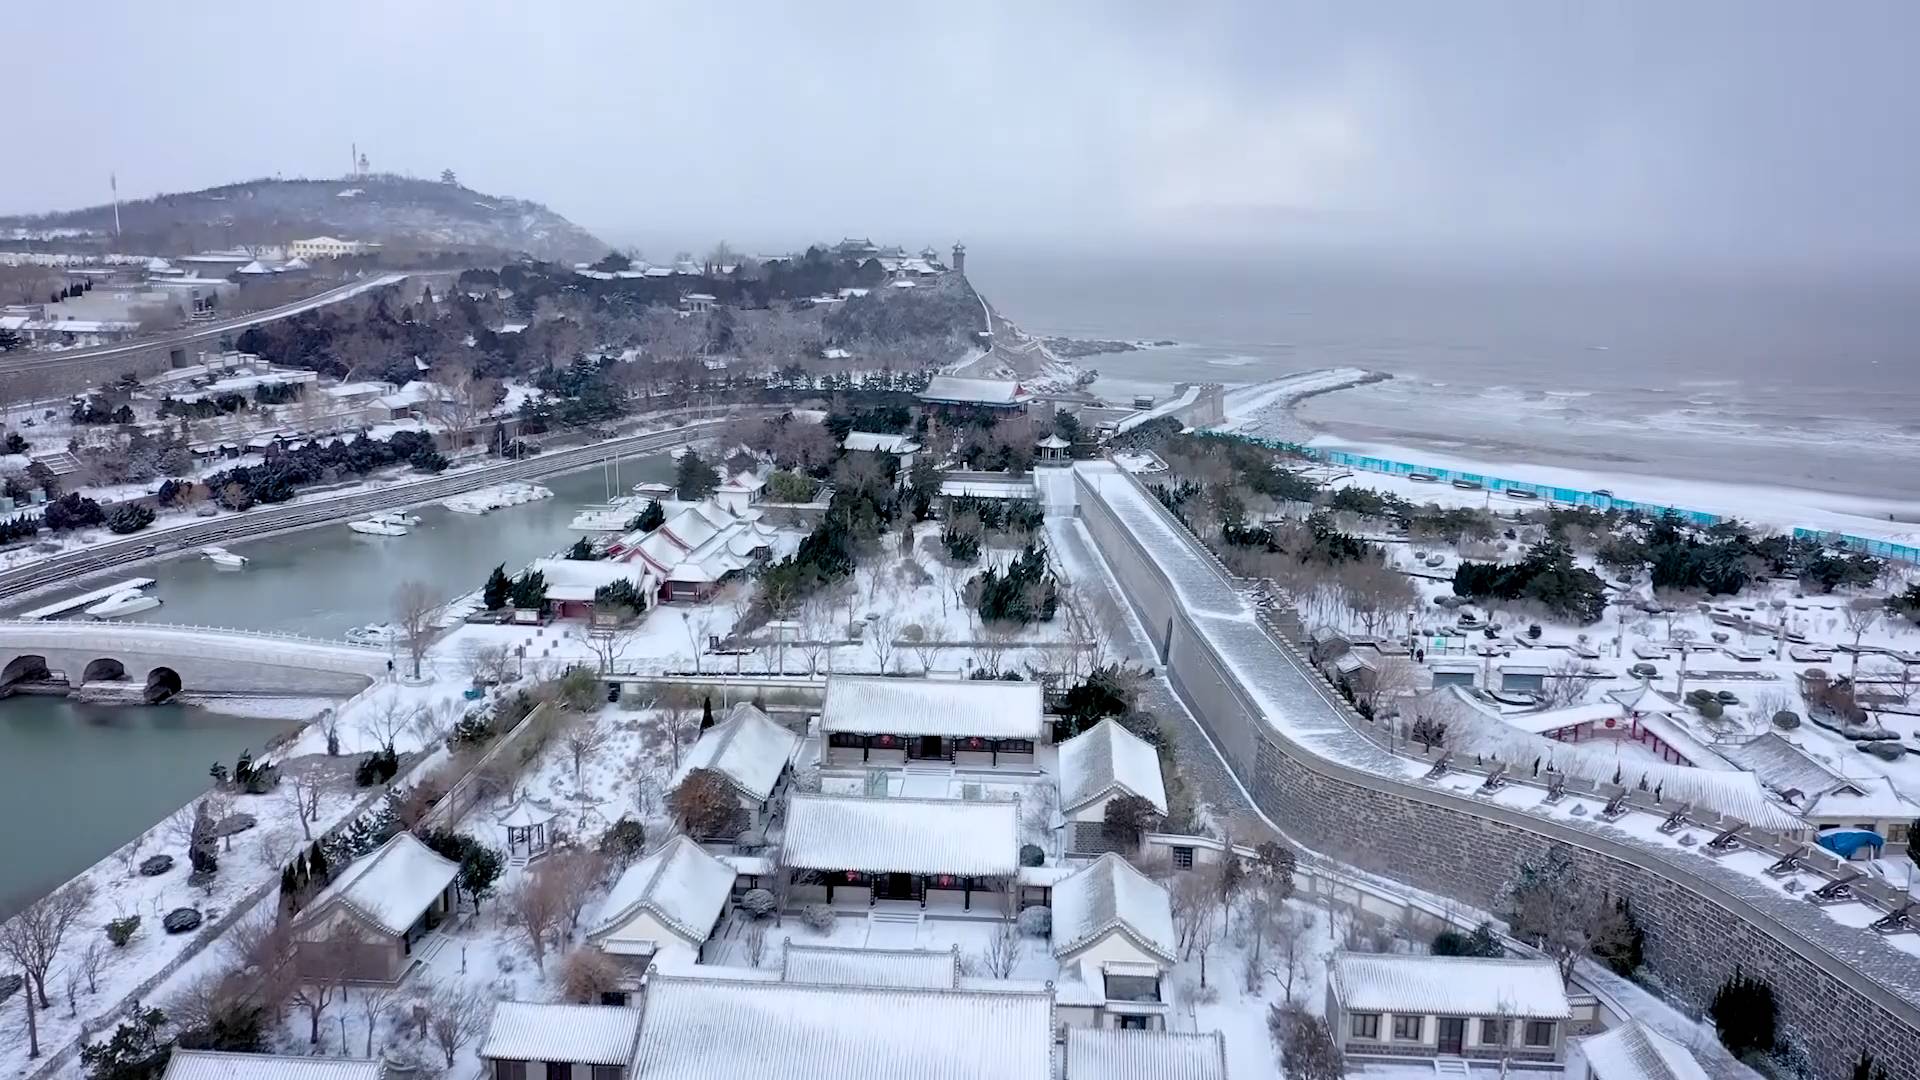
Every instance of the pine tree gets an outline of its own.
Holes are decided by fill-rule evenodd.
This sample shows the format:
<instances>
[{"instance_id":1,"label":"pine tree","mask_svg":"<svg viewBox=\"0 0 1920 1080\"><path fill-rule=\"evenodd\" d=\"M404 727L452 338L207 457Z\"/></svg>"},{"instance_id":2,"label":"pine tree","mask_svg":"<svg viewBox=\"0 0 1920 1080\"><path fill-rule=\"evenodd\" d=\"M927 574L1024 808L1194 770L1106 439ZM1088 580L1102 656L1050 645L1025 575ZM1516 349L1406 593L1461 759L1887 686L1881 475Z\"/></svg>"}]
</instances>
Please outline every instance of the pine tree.
<instances>
[{"instance_id":1,"label":"pine tree","mask_svg":"<svg viewBox=\"0 0 1920 1080\"><path fill-rule=\"evenodd\" d=\"M320 843L315 840L308 854L308 866L313 879L320 882L324 882L330 877L330 868L328 859Z\"/></svg>"},{"instance_id":2,"label":"pine tree","mask_svg":"<svg viewBox=\"0 0 1920 1080\"><path fill-rule=\"evenodd\" d=\"M711 728L714 724L711 696L707 695L703 702L703 714L700 728L703 732Z\"/></svg>"},{"instance_id":3,"label":"pine tree","mask_svg":"<svg viewBox=\"0 0 1920 1080\"><path fill-rule=\"evenodd\" d=\"M1715 993L1709 1010L1722 1043L1737 1057L1756 1051L1770 1051L1776 1044L1777 1008L1772 987L1764 981L1747 975L1737 967L1735 972Z\"/></svg>"},{"instance_id":4,"label":"pine tree","mask_svg":"<svg viewBox=\"0 0 1920 1080\"><path fill-rule=\"evenodd\" d=\"M483 588L483 605L488 610L499 610L507 605L512 585L511 581L505 572L503 563L493 568Z\"/></svg>"}]
</instances>

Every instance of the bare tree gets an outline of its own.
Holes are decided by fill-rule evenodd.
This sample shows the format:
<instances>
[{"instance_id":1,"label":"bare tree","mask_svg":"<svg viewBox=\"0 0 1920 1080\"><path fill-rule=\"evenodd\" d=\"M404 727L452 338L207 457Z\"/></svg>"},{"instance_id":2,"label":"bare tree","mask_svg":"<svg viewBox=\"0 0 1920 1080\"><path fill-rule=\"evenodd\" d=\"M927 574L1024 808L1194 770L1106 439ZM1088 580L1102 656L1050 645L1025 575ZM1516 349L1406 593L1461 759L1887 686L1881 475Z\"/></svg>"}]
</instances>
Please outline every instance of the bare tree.
<instances>
[{"instance_id":1,"label":"bare tree","mask_svg":"<svg viewBox=\"0 0 1920 1080\"><path fill-rule=\"evenodd\" d=\"M463 659L468 675L477 683L499 683L507 681L513 671L514 661L512 650L505 644L477 640L466 644Z\"/></svg>"},{"instance_id":2,"label":"bare tree","mask_svg":"<svg viewBox=\"0 0 1920 1080\"><path fill-rule=\"evenodd\" d=\"M598 612L587 625L574 629L572 636L586 645L596 659L598 671L603 674L612 673L616 662L623 657L635 638L635 627L630 623L631 613L621 608Z\"/></svg>"},{"instance_id":3,"label":"bare tree","mask_svg":"<svg viewBox=\"0 0 1920 1080\"><path fill-rule=\"evenodd\" d=\"M431 1042L442 1051L448 1069L452 1068L460 1050L486 1030L491 1014L490 1004L478 989L453 982L443 982L432 987L423 1003L426 1017L426 1033Z\"/></svg>"},{"instance_id":4,"label":"bare tree","mask_svg":"<svg viewBox=\"0 0 1920 1080\"><path fill-rule=\"evenodd\" d=\"M375 983L365 983L357 986L358 999L352 1003L366 1026L364 1056L371 1058L374 1052L374 1038L379 1022L398 1005L398 986Z\"/></svg>"},{"instance_id":5,"label":"bare tree","mask_svg":"<svg viewBox=\"0 0 1920 1080\"><path fill-rule=\"evenodd\" d=\"M98 978L105 959L105 951L98 940L90 940L81 954L78 964L79 971L85 978L89 994L96 994L98 990Z\"/></svg>"},{"instance_id":6,"label":"bare tree","mask_svg":"<svg viewBox=\"0 0 1920 1080\"><path fill-rule=\"evenodd\" d=\"M1007 652L1017 638L1019 625L996 620L983 624L979 632L980 641L976 648L976 654L982 667L990 677L996 678L1000 676Z\"/></svg>"},{"instance_id":7,"label":"bare tree","mask_svg":"<svg viewBox=\"0 0 1920 1080\"><path fill-rule=\"evenodd\" d=\"M1184 959L1191 960L1197 954L1201 961L1201 985L1206 985L1206 954L1218 938L1218 914L1217 899L1219 892L1216 869L1210 867L1197 867L1178 876L1172 889L1171 906L1176 934L1176 943Z\"/></svg>"},{"instance_id":8,"label":"bare tree","mask_svg":"<svg viewBox=\"0 0 1920 1080\"><path fill-rule=\"evenodd\" d=\"M570 759L574 781L578 785L582 767L585 760L602 749L608 740L609 733L595 714L582 714L575 717L562 733L561 742Z\"/></svg>"},{"instance_id":9,"label":"bare tree","mask_svg":"<svg viewBox=\"0 0 1920 1080\"><path fill-rule=\"evenodd\" d=\"M537 874L554 879L551 884L562 898L562 910L569 934L577 931L582 914L608 873L608 861L604 855L590 848L575 847L558 852L542 862L537 869Z\"/></svg>"},{"instance_id":10,"label":"bare tree","mask_svg":"<svg viewBox=\"0 0 1920 1080\"><path fill-rule=\"evenodd\" d=\"M1307 966L1307 951L1306 938L1311 925L1298 914L1283 908L1278 911L1269 928L1272 944L1268 973L1281 981L1284 999L1293 1004L1296 980L1304 974Z\"/></svg>"},{"instance_id":11,"label":"bare tree","mask_svg":"<svg viewBox=\"0 0 1920 1080\"><path fill-rule=\"evenodd\" d=\"M1553 708L1571 706L1582 701L1594 683L1595 674L1579 657L1569 657L1559 662L1550 672L1546 683L1544 704Z\"/></svg>"},{"instance_id":12,"label":"bare tree","mask_svg":"<svg viewBox=\"0 0 1920 1080\"><path fill-rule=\"evenodd\" d=\"M363 734L389 752L394 750L398 735L409 727L420 708L406 703L397 690L390 690L375 700L366 702L361 712L360 726Z\"/></svg>"},{"instance_id":13,"label":"bare tree","mask_svg":"<svg viewBox=\"0 0 1920 1080\"><path fill-rule=\"evenodd\" d=\"M767 924L760 920L756 920L748 925L744 935L744 948L751 967L760 968L766 954L767 936Z\"/></svg>"},{"instance_id":14,"label":"bare tree","mask_svg":"<svg viewBox=\"0 0 1920 1080\"><path fill-rule=\"evenodd\" d=\"M396 588L392 603L392 612L397 626L406 636L412 676L417 680L421 674L421 661L426 650L433 619L439 608L433 589L423 582L410 580L403 582Z\"/></svg>"},{"instance_id":15,"label":"bare tree","mask_svg":"<svg viewBox=\"0 0 1920 1080\"><path fill-rule=\"evenodd\" d=\"M880 611L867 621L865 632L868 644L876 659L878 672L884 674L888 669L895 650L895 641L900 621L897 615L890 611Z\"/></svg>"},{"instance_id":16,"label":"bare tree","mask_svg":"<svg viewBox=\"0 0 1920 1080\"><path fill-rule=\"evenodd\" d=\"M51 1008L45 985L47 973L57 958L65 934L93 900L93 886L85 881L76 881L34 901L0 926L0 954L13 961L30 980L29 997L37 993L41 1009Z\"/></svg>"},{"instance_id":17,"label":"bare tree","mask_svg":"<svg viewBox=\"0 0 1920 1080\"><path fill-rule=\"evenodd\" d=\"M906 641L918 660L924 674L932 671L939 649L937 642L923 625L916 623L909 623L900 628L899 634L902 640Z\"/></svg>"},{"instance_id":18,"label":"bare tree","mask_svg":"<svg viewBox=\"0 0 1920 1080\"><path fill-rule=\"evenodd\" d=\"M670 750L672 765L675 771L679 770L683 746L691 745L692 740L697 737L697 730L692 719L694 714L695 700L692 688L683 684L669 684L661 690L657 703L659 718L657 734Z\"/></svg>"},{"instance_id":19,"label":"bare tree","mask_svg":"<svg viewBox=\"0 0 1920 1080\"><path fill-rule=\"evenodd\" d=\"M538 967L542 967L550 938L564 916L568 900L561 894L559 878L536 871L522 878L518 885L507 896L508 911L518 922L525 935Z\"/></svg>"},{"instance_id":20,"label":"bare tree","mask_svg":"<svg viewBox=\"0 0 1920 1080\"><path fill-rule=\"evenodd\" d=\"M284 797L295 811L300 823L304 840L311 841L313 837L311 823L317 820L320 786L317 772L302 771L289 773L280 787Z\"/></svg>"},{"instance_id":21,"label":"bare tree","mask_svg":"<svg viewBox=\"0 0 1920 1080\"><path fill-rule=\"evenodd\" d=\"M979 961L986 972L996 978L1008 979L1018 964L1024 948L1024 941L1019 931L1016 918L1009 913L1003 917L996 926L979 956Z\"/></svg>"},{"instance_id":22,"label":"bare tree","mask_svg":"<svg viewBox=\"0 0 1920 1080\"><path fill-rule=\"evenodd\" d=\"M354 957L363 944L349 935L298 943L296 961L298 975L288 999L291 1004L305 1012L309 1021L309 1043L319 1045L321 1024L328 1009L335 1001L344 997L347 983L354 973Z\"/></svg>"},{"instance_id":23,"label":"bare tree","mask_svg":"<svg viewBox=\"0 0 1920 1080\"><path fill-rule=\"evenodd\" d=\"M1874 599L1862 598L1850 601L1840 609L1843 622L1852 639L1852 645L1850 677L1857 681L1861 642L1865 634L1878 625L1885 611L1884 602Z\"/></svg>"},{"instance_id":24,"label":"bare tree","mask_svg":"<svg viewBox=\"0 0 1920 1080\"><path fill-rule=\"evenodd\" d=\"M1420 689L1423 679L1419 668L1405 657L1384 655L1375 663L1372 674L1359 689L1371 715L1379 717L1385 708Z\"/></svg>"},{"instance_id":25,"label":"bare tree","mask_svg":"<svg viewBox=\"0 0 1920 1080\"><path fill-rule=\"evenodd\" d=\"M599 1004L602 994L619 989L621 974L619 966L613 959L596 947L582 946L571 951L563 958L561 970L561 983L567 999L584 1004Z\"/></svg>"}]
</instances>

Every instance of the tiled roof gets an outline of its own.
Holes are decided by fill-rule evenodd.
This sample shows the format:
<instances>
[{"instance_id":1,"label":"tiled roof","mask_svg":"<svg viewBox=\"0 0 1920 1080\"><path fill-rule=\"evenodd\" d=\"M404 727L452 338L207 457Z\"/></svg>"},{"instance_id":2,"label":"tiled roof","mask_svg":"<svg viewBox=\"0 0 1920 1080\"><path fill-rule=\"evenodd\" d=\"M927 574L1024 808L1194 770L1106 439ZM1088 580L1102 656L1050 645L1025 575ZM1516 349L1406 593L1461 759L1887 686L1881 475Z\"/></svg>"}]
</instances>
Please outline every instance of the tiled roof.
<instances>
[{"instance_id":1,"label":"tiled roof","mask_svg":"<svg viewBox=\"0 0 1920 1080\"><path fill-rule=\"evenodd\" d=\"M1072 812L1116 789L1147 799L1164 816L1168 809L1159 758L1153 746L1109 718L1080 734L1059 744L1058 755L1062 812Z\"/></svg>"},{"instance_id":2,"label":"tiled roof","mask_svg":"<svg viewBox=\"0 0 1920 1080\"><path fill-rule=\"evenodd\" d=\"M656 975L652 977L630 1080L711 1080L718 1077L751 1077L758 1080L885 1080L1053 1080L1053 997L1047 992L984 991L838 987Z\"/></svg>"},{"instance_id":3,"label":"tiled roof","mask_svg":"<svg viewBox=\"0 0 1920 1080\"><path fill-rule=\"evenodd\" d=\"M631 1061L641 1021L641 1010L624 1007L503 1001L496 1004L486 1038L478 1051L481 1058L626 1066Z\"/></svg>"},{"instance_id":4,"label":"tiled roof","mask_svg":"<svg viewBox=\"0 0 1920 1080\"><path fill-rule=\"evenodd\" d=\"M951 951L838 948L787 943L783 954L782 981L793 983L868 987L951 989L959 985L958 955Z\"/></svg>"},{"instance_id":5,"label":"tiled roof","mask_svg":"<svg viewBox=\"0 0 1920 1080\"><path fill-rule=\"evenodd\" d=\"M685 756L673 782L675 787L693 768L712 768L724 775L741 794L756 800L767 800L802 737L781 726L751 704L742 702L734 705L723 720L704 732Z\"/></svg>"},{"instance_id":6,"label":"tiled roof","mask_svg":"<svg viewBox=\"0 0 1920 1080\"><path fill-rule=\"evenodd\" d=\"M1040 683L1025 681L926 679L830 675L820 715L822 732L885 733L907 736L976 736L986 738L1038 739L1042 731L1043 698Z\"/></svg>"},{"instance_id":7,"label":"tiled roof","mask_svg":"<svg viewBox=\"0 0 1920 1080\"><path fill-rule=\"evenodd\" d=\"M795 793L789 804L782 857L783 864L800 869L1011 877L1018 869L1017 811L1015 802L938 799L867 798Z\"/></svg>"},{"instance_id":8,"label":"tiled roof","mask_svg":"<svg viewBox=\"0 0 1920 1080\"><path fill-rule=\"evenodd\" d=\"M1684 1046L1634 1021L1629 1021L1625 1025L1578 1041L1575 1048L1584 1057L1593 1080L1707 1080L1708 1074Z\"/></svg>"},{"instance_id":9,"label":"tiled roof","mask_svg":"<svg viewBox=\"0 0 1920 1080\"><path fill-rule=\"evenodd\" d=\"M1331 966L1331 988L1346 1011L1493 1016L1504 1014L1514 1018L1568 1020L1571 1011L1557 965L1550 960L1351 953L1335 952Z\"/></svg>"},{"instance_id":10,"label":"tiled roof","mask_svg":"<svg viewBox=\"0 0 1920 1080\"><path fill-rule=\"evenodd\" d=\"M705 941L724 907L737 875L734 870L685 836L678 836L624 871L600 907L601 914L589 937L599 942L607 939L642 910L653 915L660 921L695 944Z\"/></svg>"},{"instance_id":11,"label":"tiled roof","mask_svg":"<svg viewBox=\"0 0 1920 1080\"><path fill-rule=\"evenodd\" d=\"M1120 930L1145 950L1173 963L1175 938L1168 891L1141 873L1116 854L1107 853L1091 864L1054 884L1051 895L1053 952L1060 957L1081 948L1112 930Z\"/></svg>"},{"instance_id":12,"label":"tiled roof","mask_svg":"<svg viewBox=\"0 0 1920 1080\"><path fill-rule=\"evenodd\" d=\"M1065 1076L1073 1080L1227 1080L1223 1036L1218 1032L1199 1034L1133 1029L1072 1027L1067 1028Z\"/></svg>"},{"instance_id":13,"label":"tiled roof","mask_svg":"<svg viewBox=\"0 0 1920 1080\"><path fill-rule=\"evenodd\" d=\"M404 934L458 875L459 865L433 851L411 833L402 831L376 850L348 866L305 907L301 921L308 924L331 904L339 903L391 935Z\"/></svg>"},{"instance_id":14,"label":"tiled roof","mask_svg":"<svg viewBox=\"0 0 1920 1080\"><path fill-rule=\"evenodd\" d=\"M162 1080L380 1080L384 1074L384 1063L372 1060L175 1049L170 1058Z\"/></svg>"}]
</instances>

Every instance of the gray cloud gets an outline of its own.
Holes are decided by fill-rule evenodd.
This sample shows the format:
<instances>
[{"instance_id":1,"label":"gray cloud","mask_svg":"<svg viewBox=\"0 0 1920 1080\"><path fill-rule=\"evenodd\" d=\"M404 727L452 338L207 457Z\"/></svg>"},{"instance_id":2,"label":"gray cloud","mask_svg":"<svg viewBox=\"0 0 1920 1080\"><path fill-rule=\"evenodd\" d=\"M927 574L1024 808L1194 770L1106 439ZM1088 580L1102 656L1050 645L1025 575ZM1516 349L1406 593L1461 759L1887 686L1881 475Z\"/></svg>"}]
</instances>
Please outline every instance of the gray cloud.
<instances>
[{"instance_id":1,"label":"gray cloud","mask_svg":"<svg viewBox=\"0 0 1920 1080\"><path fill-rule=\"evenodd\" d=\"M1092 4L388 4L347 0L322 6L210 2L183 10L133 1L92 5L83 20L36 20L8 42L34 132L0 174L0 207L26 211L101 202L110 169L133 195L254 176L340 174L356 141L379 168L429 175L451 166L473 187L537 199L610 236L775 245L852 231L918 241L1018 236L1084 244L1153 241L1639 246L1696 250L1911 253L1918 244L1915 85L1903 66L1920 17L1913 4L1659 3Z\"/></svg>"}]
</instances>

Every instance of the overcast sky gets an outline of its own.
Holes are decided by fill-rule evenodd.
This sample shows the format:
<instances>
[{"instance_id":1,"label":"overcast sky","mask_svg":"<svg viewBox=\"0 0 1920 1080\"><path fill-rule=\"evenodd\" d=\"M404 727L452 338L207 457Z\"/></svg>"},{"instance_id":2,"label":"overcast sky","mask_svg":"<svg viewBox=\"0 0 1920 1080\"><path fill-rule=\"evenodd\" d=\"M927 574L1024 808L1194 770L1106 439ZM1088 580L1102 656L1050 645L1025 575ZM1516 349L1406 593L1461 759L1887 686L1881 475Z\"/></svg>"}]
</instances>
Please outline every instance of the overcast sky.
<instances>
[{"instance_id":1,"label":"overcast sky","mask_svg":"<svg viewBox=\"0 0 1920 1080\"><path fill-rule=\"evenodd\" d=\"M334 1L311 4L94 0L57 18L13 20L4 53L27 93L0 177L0 210L27 211L104 202L109 170L129 197L263 175L340 175L356 141L376 168L431 176L450 166L475 189L536 199L616 242L729 240L748 249L846 233L913 242L1024 237L1051 242L1149 241L1395 243L1910 253L1920 249L1917 80L1909 64L1920 11L1913 2L1445 3L915 3L451 3Z\"/></svg>"}]
</instances>

